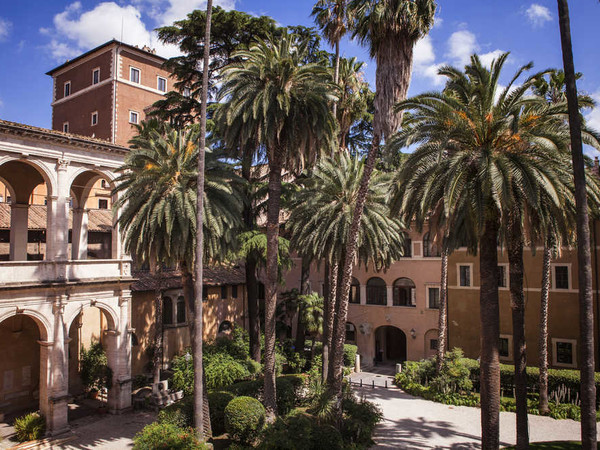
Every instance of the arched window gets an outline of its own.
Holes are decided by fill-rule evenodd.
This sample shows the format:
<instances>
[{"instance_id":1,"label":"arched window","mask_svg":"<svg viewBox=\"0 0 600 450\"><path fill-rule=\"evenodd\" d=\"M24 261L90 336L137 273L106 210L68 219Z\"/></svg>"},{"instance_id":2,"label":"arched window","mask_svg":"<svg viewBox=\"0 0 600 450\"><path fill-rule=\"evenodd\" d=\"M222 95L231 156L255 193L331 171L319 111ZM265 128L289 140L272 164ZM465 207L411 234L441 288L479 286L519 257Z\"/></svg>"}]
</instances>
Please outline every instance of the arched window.
<instances>
[{"instance_id":1,"label":"arched window","mask_svg":"<svg viewBox=\"0 0 600 450\"><path fill-rule=\"evenodd\" d=\"M437 244L433 242L430 236L430 232L427 232L423 237L423 253L424 257L440 257L440 251Z\"/></svg>"},{"instance_id":2,"label":"arched window","mask_svg":"<svg viewBox=\"0 0 600 450\"><path fill-rule=\"evenodd\" d=\"M354 344L356 341L356 327L350 322L346 322L346 342Z\"/></svg>"},{"instance_id":3,"label":"arched window","mask_svg":"<svg viewBox=\"0 0 600 450\"><path fill-rule=\"evenodd\" d=\"M185 300L183 296L179 296L177 300L176 313L177 318L177 322L178 324L185 323L186 321L186 309Z\"/></svg>"},{"instance_id":4,"label":"arched window","mask_svg":"<svg viewBox=\"0 0 600 450\"><path fill-rule=\"evenodd\" d=\"M378 277L372 277L367 282L367 304L374 305L387 305L387 290L386 285L384 280Z\"/></svg>"},{"instance_id":5,"label":"arched window","mask_svg":"<svg viewBox=\"0 0 600 450\"><path fill-rule=\"evenodd\" d=\"M163 324L165 325L169 325L173 324L173 303L171 298L169 297L164 297L163 300Z\"/></svg>"},{"instance_id":6,"label":"arched window","mask_svg":"<svg viewBox=\"0 0 600 450\"><path fill-rule=\"evenodd\" d=\"M415 295L415 284L411 279L407 278L399 278L394 282L393 289L393 306L416 306Z\"/></svg>"},{"instance_id":7,"label":"arched window","mask_svg":"<svg viewBox=\"0 0 600 450\"><path fill-rule=\"evenodd\" d=\"M350 294L349 303L360 304L360 286L359 282L356 278L352 277L350 290Z\"/></svg>"},{"instance_id":8,"label":"arched window","mask_svg":"<svg viewBox=\"0 0 600 450\"><path fill-rule=\"evenodd\" d=\"M226 320L221 323L218 330L219 333L225 333L231 331L233 327L232 326L231 322Z\"/></svg>"}]
</instances>

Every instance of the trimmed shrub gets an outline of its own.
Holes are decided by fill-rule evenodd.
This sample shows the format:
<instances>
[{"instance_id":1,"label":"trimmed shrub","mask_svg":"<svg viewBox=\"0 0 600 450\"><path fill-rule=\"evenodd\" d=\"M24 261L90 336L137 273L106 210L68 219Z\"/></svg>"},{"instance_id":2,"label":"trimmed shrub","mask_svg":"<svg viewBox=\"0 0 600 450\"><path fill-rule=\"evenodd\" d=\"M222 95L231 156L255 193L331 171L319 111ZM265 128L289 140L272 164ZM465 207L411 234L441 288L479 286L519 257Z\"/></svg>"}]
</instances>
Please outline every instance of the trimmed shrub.
<instances>
[{"instance_id":1,"label":"trimmed shrub","mask_svg":"<svg viewBox=\"0 0 600 450\"><path fill-rule=\"evenodd\" d=\"M23 442L35 440L42 438L44 435L46 426L44 417L36 412L34 413L30 413L16 419L15 418L14 426L17 439L19 442Z\"/></svg>"},{"instance_id":2,"label":"trimmed shrub","mask_svg":"<svg viewBox=\"0 0 600 450\"><path fill-rule=\"evenodd\" d=\"M181 428L194 427L194 412L193 397L188 397L166 407L158 413L157 420L160 424L171 424ZM211 415L212 417L212 410Z\"/></svg>"},{"instance_id":3,"label":"trimmed shrub","mask_svg":"<svg viewBox=\"0 0 600 450\"><path fill-rule=\"evenodd\" d=\"M155 422L144 427L134 438L133 450L157 450L161 449L178 450L206 450L208 447L197 439L194 434L192 429L187 429L181 428L169 423L159 423Z\"/></svg>"},{"instance_id":4,"label":"trimmed shrub","mask_svg":"<svg viewBox=\"0 0 600 450\"><path fill-rule=\"evenodd\" d=\"M230 392L237 396L246 396L256 398L260 398L262 394L263 382L262 378L257 380L246 381L235 383L229 386L225 387L225 390Z\"/></svg>"},{"instance_id":5,"label":"trimmed shrub","mask_svg":"<svg viewBox=\"0 0 600 450\"><path fill-rule=\"evenodd\" d=\"M225 409L230 402L236 397L231 393L222 391L220 392L212 392L208 394L208 398L210 410L210 416L213 435L218 436L225 432Z\"/></svg>"},{"instance_id":6,"label":"trimmed shrub","mask_svg":"<svg viewBox=\"0 0 600 450\"><path fill-rule=\"evenodd\" d=\"M225 429L233 440L243 444L252 444L258 437L264 426L266 414L264 406L257 400L251 397L243 397L245 396L232 399L225 409Z\"/></svg>"},{"instance_id":7,"label":"trimmed shrub","mask_svg":"<svg viewBox=\"0 0 600 450\"><path fill-rule=\"evenodd\" d=\"M357 346L352 344L344 344L344 366L349 367L354 367L355 365L356 356L357 352Z\"/></svg>"}]
</instances>

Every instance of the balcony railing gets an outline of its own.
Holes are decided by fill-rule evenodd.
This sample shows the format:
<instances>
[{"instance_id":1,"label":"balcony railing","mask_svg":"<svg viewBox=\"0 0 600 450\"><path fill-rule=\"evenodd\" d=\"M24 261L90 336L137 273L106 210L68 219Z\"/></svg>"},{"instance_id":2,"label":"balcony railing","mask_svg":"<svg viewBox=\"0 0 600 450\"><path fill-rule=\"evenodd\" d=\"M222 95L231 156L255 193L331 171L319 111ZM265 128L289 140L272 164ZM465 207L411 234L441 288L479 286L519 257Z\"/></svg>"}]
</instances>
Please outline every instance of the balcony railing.
<instances>
[{"instance_id":1,"label":"balcony railing","mask_svg":"<svg viewBox=\"0 0 600 450\"><path fill-rule=\"evenodd\" d=\"M38 284L97 280L104 279L126 278L131 277L131 260L71 260L67 261L16 261L0 262L0 283L4 285L25 284Z\"/></svg>"}]
</instances>

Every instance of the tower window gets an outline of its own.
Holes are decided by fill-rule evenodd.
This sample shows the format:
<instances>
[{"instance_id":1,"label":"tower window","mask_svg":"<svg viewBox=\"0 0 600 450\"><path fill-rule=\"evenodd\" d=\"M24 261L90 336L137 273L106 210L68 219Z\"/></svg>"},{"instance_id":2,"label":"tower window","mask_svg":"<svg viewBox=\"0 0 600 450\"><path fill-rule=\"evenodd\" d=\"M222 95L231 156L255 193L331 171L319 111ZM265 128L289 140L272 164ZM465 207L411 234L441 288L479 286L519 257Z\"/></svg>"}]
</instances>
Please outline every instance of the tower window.
<instances>
[{"instance_id":1,"label":"tower window","mask_svg":"<svg viewBox=\"0 0 600 450\"><path fill-rule=\"evenodd\" d=\"M157 89L162 92L166 92L167 88L167 81L165 78L161 77L157 77Z\"/></svg>"},{"instance_id":2,"label":"tower window","mask_svg":"<svg viewBox=\"0 0 600 450\"><path fill-rule=\"evenodd\" d=\"M64 97L69 97L67 96L71 95L71 83L72 82L68 81L64 83Z\"/></svg>"},{"instance_id":3,"label":"tower window","mask_svg":"<svg viewBox=\"0 0 600 450\"><path fill-rule=\"evenodd\" d=\"M97 68L93 70L92 75L92 84L94 85L99 83L100 81L100 68Z\"/></svg>"},{"instance_id":4,"label":"tower window","mask_svg":"<svg viewBox=\"0 0 600 450\"><path fill-rule=\"evenodd\" d=\"M132 67L130 67L130 81L134 83L140 83L140 70L136 68Z\"/></svg>"}]
</instances>

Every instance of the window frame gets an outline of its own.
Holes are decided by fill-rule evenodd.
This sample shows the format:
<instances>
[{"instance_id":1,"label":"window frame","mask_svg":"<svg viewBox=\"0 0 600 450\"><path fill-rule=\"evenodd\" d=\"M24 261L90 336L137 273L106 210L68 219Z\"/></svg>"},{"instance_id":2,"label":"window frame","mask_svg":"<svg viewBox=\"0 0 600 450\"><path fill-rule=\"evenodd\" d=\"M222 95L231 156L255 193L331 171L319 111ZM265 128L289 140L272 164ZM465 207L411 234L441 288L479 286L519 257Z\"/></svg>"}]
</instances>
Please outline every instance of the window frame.
<instances>
[{"instance_id":1,"label":"window frame","mask_svg":"<svg viewBox=\"0 0 600 450\"><path fill-rule=\"evenodd\" d=\"M437 353L439 346L439 338L430 338L429 341L429 351L436 351ZM433 344L435 341L435 347Z\"/></svg>"},{"instance_id":2,"label":"window frame","mask_svg":"<svg viewBox=\"0 0 600 450\"><path fill-rule=\"evenodd\" d=\"M231 297L234 299L238 299L238 285L234 285L236 284L232 285L231 286Z\"/></svg>"},{"instance_id":3,"label":"window frame","mask_svg":"<svg viewBox=\"0 0 600 450\"><path fill-rule=\"evenodd\" d=\"M163 295L162 300L162 305L163 309L162 314L162 324L165 326L171 326L175 324L173 318L173 302L171 296ZM169 317L170 321L167 322L165 318ZM169 304L167 308L167 299Z\"/></svg>"},{"instance_id":4,"label":"window frame","mask_svg":"<svg viewBox=\"0 0 600 450\"><path fill-rule=\"evenodd\" d=\"M72 91L71 86L72 88L71 81L72 80L67 80L69 81L64 82L63 87L63 98L70 97L68 96L72 95ZM68 90L68 94L67 92Z\"/></svg>"},{"instance_id":5,"label":"window frame","mask_svg":"<svg viewBox=\"0 0 600 450\"><path fill-rule=\"evenodd\" d=\"M457 263L457 286L460 287L473 287L473 263ZM467 285L462 285L461 282L461 267L468 267L469 269L469 284Z\"/></svg>"},{"instance_id":6,"label":"window frame","mask_svg":"<svg viewBox=\"0 0 600 450\"><path fill-rule=\"evenodd\" d=\"M166 93L168 88L167 87L167 78L166 78L162 76L157 76L157 90L160 92ZM160 87L160 81L163 80L164 82L164 90L161 90Z\"/></svg>"},{"instance_id":7,"label":"window frame","mask_svg":"<svg viewBox=\"0 0 600 450\"><path fill-rule=\"evenodd\" d=\"M183 295L179 295L181 296L178 296L176 302L174 303L175 311L174 317L175 319L175 324L178 325L182 325L187 324L187 315L186 308L185 299ZM184 320L180 321L180 314L179 316L180 310L182 313L183 319ZM180 304L182 304L183 305L181 311L180 308Z\"/></svg>"},{"instance_id":8,"label":"window frame","mask_svg":"<svg viewBox=\"0 0 600 450\"><path fill-rule=\"evenodd\" d=\"M226 285L221 285L220 288L220 299L223 300L227 300L228 298L228 286Z\"/></svg>"},{"instance_id":9,"label":"window frame","mask_svg":"<svg viewBox=\"0 0 600 450\"><path fill-rule=\"evenodd\" d=\"M97 68L92 69L92 85L94 85L99 84L101 80L100 77L101 73L100 71L100 67L95 67ZM98 74L97 77L97 81L95 80L95 76L96 72Z\"/></svg>"},{"instance_id":10,"label":"window frame","mask_svg":"<svg viewBox=\"0 0 600 450\"><path fill-rule=\"evenodd\" d=\"M95 111L91 113L91 126L96 126L98 123L98 111ZM95 117L95 122L94 120Z\"/></svg>"},{"instance_id":11,"label":"window frame","mask_svg":"<svg viewBox=\"0 0 600 450\"><path fill-rule=\"evenodd\" d=\"M129 110L129 123L131 124L135 124L135 125L139 124L139 112L138 112L134 110ZM132 114L135 114L136 119L134 122L132 119Z\"/></svg>"},{"instance_id":12,"label":"window frame","mask_svg":"<svg viewBox=\"0 0 600 450\"><path fill-rule=\"evenodd\" d=\"M439 303L441 299L441 285L439 284L427 284L426 287L426 301L427 309L435 310L439 310ZM431 307L430 304L430 289L437 289L438 291L438 306L436 307Z\"/></svg>"},{"instance_id":13,"label":"window frame","mask_svg":"<svg viewBox=\"0 0 600 450\"><path fill-rule=\"evenodd\" d=\"M500 334L498 339L506 339L508 343L508 356L500 355L500 348L499 351L499 359L503 360L504 361L512 361L513 359L513 336L511 335L504 334Z\"/></svg>"},{"instance_id":14,"label":"window frame","mask_svg":"<svg viewBox=\"0 0 600 450\"><path fill-rule=\"evenodd\" d=\"M375 276L368 279L366 285L367 293L366 304L372 306L387 306L387 284L383 278ZM378 284L373 284L369 285L369 281L376 279L383 281L384 285ZM385 293L382 297L381 292L376 292L380 290ZM380 301L383 297L384 301ZM376 291L372 289L375 287ZM369 301L373 299L375 301Z\"/></svg>"},{"instance_id":15,"label":"window frame","mask_svg":"<svg viewBox=\"0 0 600 450\"><path fill-rule=\"evenodd\" d=\"M100 198L99 200L98 198L98 209L102 209L103 210L108 209L108 199L104 199ZM101 202L106 202L106 206L104 209L101 205Z\"/></svg>"},{"instance_id":16,"label":"window frame","mask_svg":"<svg viewBox=\"0 0 600 450\"><path fill-rule=\"evenodd\" d=\"M499 284L498 288L501 290L508 290L509 288L510 279L509 274L509 264L507 263L498 263L498 267L503 267L504 269L504 275L503 280L504 278L504 286L500 286Z\"/></svg>"},{"instance_id":17,"label":"window frame","mask_svg":"<svg viewBox=\"0 0 600 450\"><path fill-rule=\"evenodd\" d=\"M70 131L70 126L68 120L67 122L63 122L62 127L63 134L64 133L69 133Z\"/></svg>"},{"instance_id":18,"label":"window frame","mask_svg":"<svg viewBox=\"0 0 600 450\"><path fill-rule=\"evenodd\" d=\"M570 291L572 288L572 278L571 263L552 263L551 266L552 285L551 286L553 291L555 290L561 292ZM558 288L556 285L557 276L556 278L556 267L567 267L567 274L568 280L567 278L568 288Z\"/></svg>"},{"instance_id":19,"label":"window frame","mask_svg":"<svg viewBox=\"0 0 600 450\"><path fill-rule=\"evenodd\" d=\"M577 339L557 338L551 338L552 346L552 358L553 366L564 368L577 368ZM557 343L568 343L572 345L572 354L571 352L572 359L572 364L558 362L557 358L558 354L557 349Z\"/></svg>"},{"instance_id":20,"label":"window frame","mask_svg":"<svg viewBox=\"0 0 600 450\"><path fill-rule=\"evenodd\" d=\"M133 66L130 65L129 68L130 68L129 75L129 80L131 83L140 84L141 84L141 69L137 67ZM134 71L137 71L137 81L134 81L132 76Z\"/></svg>"}]
</instances>

